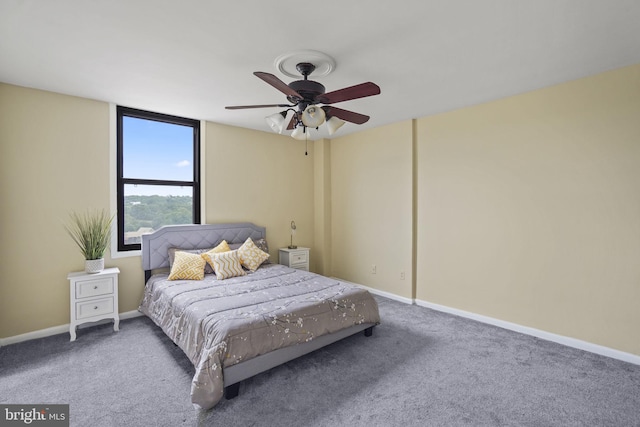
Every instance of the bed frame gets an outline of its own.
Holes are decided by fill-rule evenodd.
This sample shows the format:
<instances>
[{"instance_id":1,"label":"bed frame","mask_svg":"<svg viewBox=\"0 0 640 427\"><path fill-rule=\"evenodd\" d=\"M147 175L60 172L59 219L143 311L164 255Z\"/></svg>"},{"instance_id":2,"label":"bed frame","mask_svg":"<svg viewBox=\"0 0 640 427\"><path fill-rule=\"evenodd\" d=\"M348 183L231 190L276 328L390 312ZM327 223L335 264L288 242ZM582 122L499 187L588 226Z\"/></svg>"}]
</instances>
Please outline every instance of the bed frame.
<instances>
[{"instance_id":1,"label":"bed frame","mask_svg":"<svg viewBox=\"0 0 640 427\"><path fill-rule=\"evenodd\" d=\"M217 246L222 240L226 240L229 244L242 243L249 237L254 240L266 237L266 229L251 223L239 223L165 226L150 234L142 235L142 264L145 274L145 285L151 276L153 270L169 269L168 248L175 247L190 249L205 249ZM239 386L241 381L352 335L364 331L365 336L371 336L375 323L364 323L330 334L319 337L311 341L276 350L242 362L224 369L225 398L230 399L236 397L239 393Z\"/></svg>"}]
</instances>

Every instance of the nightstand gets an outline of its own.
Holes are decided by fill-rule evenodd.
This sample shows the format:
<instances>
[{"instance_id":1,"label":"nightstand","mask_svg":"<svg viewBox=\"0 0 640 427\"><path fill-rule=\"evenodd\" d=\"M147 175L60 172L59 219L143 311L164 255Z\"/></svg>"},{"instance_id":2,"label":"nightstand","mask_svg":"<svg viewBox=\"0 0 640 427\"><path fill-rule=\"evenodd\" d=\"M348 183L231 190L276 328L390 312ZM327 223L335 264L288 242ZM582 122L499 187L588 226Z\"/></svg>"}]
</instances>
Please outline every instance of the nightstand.
<instances>
[{"instance_id":1,"label":"nightstand","mask_svg":"<svg viewBox=\"0 0 640 427\"><path fill-rule=\"evenodd\" d=\"M118 280L119 268L108 268L98 273L73 272L68 274L68 279L70 283L70 341L76 341L76 327L81 324L111 318L114 320L114 331L119 331L118 292Z\"/></svg>"},{"instance_id":2,"label":"nightstand","mask_svg":"<svg viewBox=\"0 0 640 427\"><path fill-rule=\"evenodd\" d=\"M309 253L310 249L303 247L299 247L295 249L283 248L279 248L279 263L293 268L302 270L309 271Z\"/></svg>"}]
</instances>

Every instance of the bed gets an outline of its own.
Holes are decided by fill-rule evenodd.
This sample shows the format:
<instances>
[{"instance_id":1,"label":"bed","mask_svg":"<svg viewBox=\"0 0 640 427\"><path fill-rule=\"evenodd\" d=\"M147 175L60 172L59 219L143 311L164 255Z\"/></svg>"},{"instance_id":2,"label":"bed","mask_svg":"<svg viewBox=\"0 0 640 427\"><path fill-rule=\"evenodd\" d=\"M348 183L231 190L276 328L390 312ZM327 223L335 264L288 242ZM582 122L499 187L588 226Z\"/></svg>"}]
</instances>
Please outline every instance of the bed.
<instances>
[{"instance_id":1,"label":"bed","mask_svg":"<svg viewBox=\"0 0 640 427\"><path fill-rule=\"evenodd\" d=\"M366 290L348 283L267 261L252 272L244 270L244 275L219 280L215 274L205 274L202 280L169 280L170 253L175 257L177 252L202 252L227 242L232 250L240 251L239 247L250 241L266 242L266 229L251 223L218 224L166 226L150 234L142 235L142 263L145 274L145 290L139 310L161 328L174 343L182 349L194 365L195 371L191 387L191 399L194 405L203 409L211 409L224 396L228 399L238 396L241 381L332 343L363 331L366 336L371 336L373 328L381 321L375 299Z\"/></svg>"}]
</instances>

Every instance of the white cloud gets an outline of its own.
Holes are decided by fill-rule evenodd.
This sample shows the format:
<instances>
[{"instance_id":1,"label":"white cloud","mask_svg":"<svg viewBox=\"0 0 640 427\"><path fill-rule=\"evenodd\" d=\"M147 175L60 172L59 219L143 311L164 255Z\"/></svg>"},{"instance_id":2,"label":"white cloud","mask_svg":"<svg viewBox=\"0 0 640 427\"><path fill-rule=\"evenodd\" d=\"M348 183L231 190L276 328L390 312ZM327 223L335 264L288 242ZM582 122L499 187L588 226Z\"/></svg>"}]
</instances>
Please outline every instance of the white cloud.
<instances>
[{"instance_id":1,"label":"white cloud","mask_svg":"<svg viewBox=\"0 0 640 427\"><path fill-rule=\"evenodd\" d=\"M190 161L186 160L182 160L175 165L178 167L186 167L190 165L191 164Z\"/></svg>"}]
</instances>

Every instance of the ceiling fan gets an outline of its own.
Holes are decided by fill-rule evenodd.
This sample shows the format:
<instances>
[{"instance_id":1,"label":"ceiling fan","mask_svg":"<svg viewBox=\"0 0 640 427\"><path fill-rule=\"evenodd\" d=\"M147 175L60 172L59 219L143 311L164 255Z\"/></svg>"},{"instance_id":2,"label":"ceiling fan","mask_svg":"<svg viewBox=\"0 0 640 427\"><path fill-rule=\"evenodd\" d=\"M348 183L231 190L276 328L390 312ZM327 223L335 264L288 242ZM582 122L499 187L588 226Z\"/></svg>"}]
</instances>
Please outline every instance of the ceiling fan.
<instances>
[{"instance_id":1,"label":"ceiling fan","mask_svg":"<svg viewBox=\"0 0 640 427\"><path fill-rule=\"evenodd\" d=\"M380 94L380 88L372 82L368 82L326 93L323 85L315 81L309 80L308 76L317 68L310 62L301 62L296 65L297 71L303 76L303 80L298 80L287 84L274 75L266 72L254 72L253 74L285 94L289 104L246 105L238 106L227 106L226 110L275 107L286 108L285 110L266 117L267 122L274 131L282 133L288 112L293 111L294 113L286 129L293 130L291 136L296 139L303 140L308 139L308 128L317 128L326 121L330 136L347 121L356 124L363 124L369 120L369 116L335 107L331 104ZM321 106L317 104L328 104Z\"/></svg>"}]
</instances>

